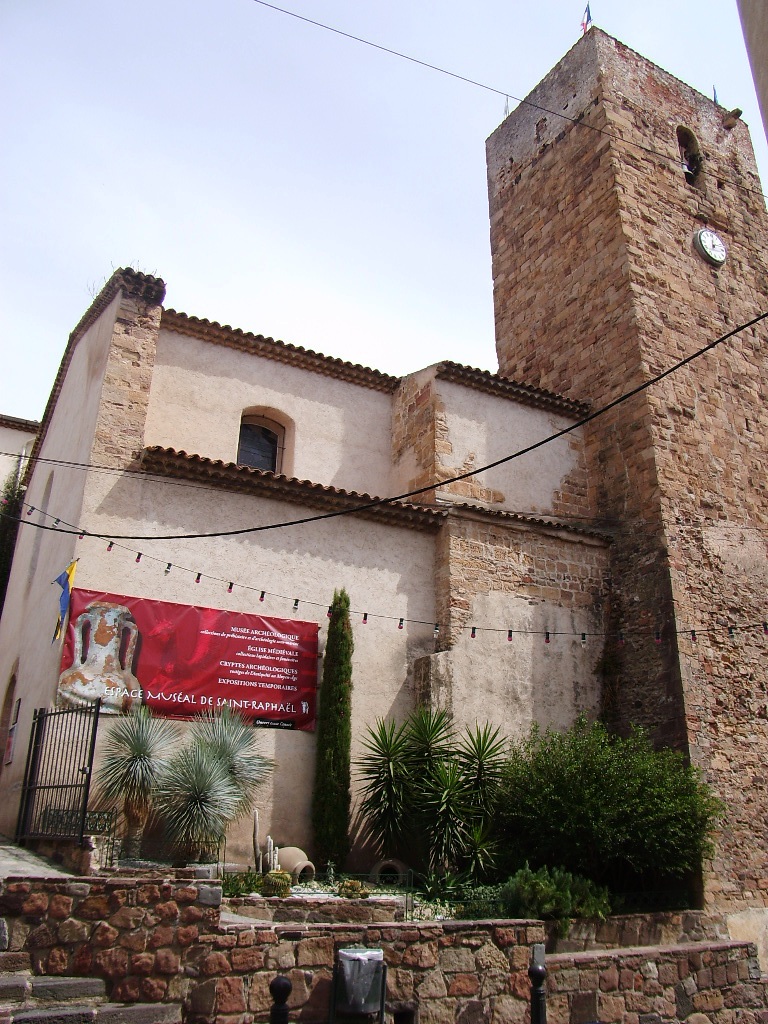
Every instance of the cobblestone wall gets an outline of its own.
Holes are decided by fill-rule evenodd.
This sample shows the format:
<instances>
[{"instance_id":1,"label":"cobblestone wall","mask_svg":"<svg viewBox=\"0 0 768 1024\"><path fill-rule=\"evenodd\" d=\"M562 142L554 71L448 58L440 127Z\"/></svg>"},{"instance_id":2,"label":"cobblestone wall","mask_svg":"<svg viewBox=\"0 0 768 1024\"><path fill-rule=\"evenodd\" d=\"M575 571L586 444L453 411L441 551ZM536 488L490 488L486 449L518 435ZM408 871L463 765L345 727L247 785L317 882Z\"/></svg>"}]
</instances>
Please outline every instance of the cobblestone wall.
<instances>
[{"instance_id":1,"label":"cobblestone wall","mask_svg":"<svg viewBox=\"0 0 768 1024\"><path fill-rule=\"evenodd\" d=\"M230 920L221 923L219 884L188 879L75 878L69 879L9 879L0 887L0 971L104 978L110 999L122 1002L175 1002L183 1005L186 1024L251 1024L268 1020L272 1000L268 985L280 973L293 983L288 1005L293 1019L312 1024L327 1022L334 964L339 948L365 946L383 949L388 970L386 1000L388 1014L412 1014L417 1024L526 1024L531 990L527 976L532 944L546 941L544 923L528 921L274 924ZM691 1024L706 1024L691 1015L704 1011L712 1024L766 1024L768 1016L754 945L715 941L678 946L554 955L548 958L548 1011L551 1024L578 1024L593 1020L639 1024L642 1015L645 1024L691 1018ZM688 937L707 923L668 915L656 924ZM628 919L600 936L607 942L633 931Z\"/></svg>"},{"instance_id":2,"label":"cobblestone wall","mask_svg":"<svg viewBox=\"0 0 768 1024\"><path fill-rule=\"evenodd\" d=\"M523 1022L528 989L527 972L531 944L544 941L544 926L534 922L481 922L334 924L220 924L221 886L187 879L86 878L82 879L9 879L0 892L0 971L31 971L35 974L103 977L112 1001L185 1003L189 1024L233 1024L229 1015L237 1015L238 1024L268 1019L270 1003L269 982L279 973L289 977L294 988L288 1005L306 1022L327 1020L333 966L338 948L357 946L382 947L389 970L387 997L389 1008L417 1009L422 1024L460 1020L467 1013Z\"/></svg>"},{"instance_id":3,"label":"cobblestone wall","mask_svg":"<svg viewBox=\"0 0 768 1024\"><path fill-rule=\"evenodd\" d=\"M725 943L721 944L693 944L688 947L628 949L606 954L583 953L547 957L547 1011L549 1024L584 1024L589 1021L659 1024L663 1021L694 1021L698 1024L762 1024L768 1017L765 982L761 981L754 945Z\"/></svg>"}]
</instances>

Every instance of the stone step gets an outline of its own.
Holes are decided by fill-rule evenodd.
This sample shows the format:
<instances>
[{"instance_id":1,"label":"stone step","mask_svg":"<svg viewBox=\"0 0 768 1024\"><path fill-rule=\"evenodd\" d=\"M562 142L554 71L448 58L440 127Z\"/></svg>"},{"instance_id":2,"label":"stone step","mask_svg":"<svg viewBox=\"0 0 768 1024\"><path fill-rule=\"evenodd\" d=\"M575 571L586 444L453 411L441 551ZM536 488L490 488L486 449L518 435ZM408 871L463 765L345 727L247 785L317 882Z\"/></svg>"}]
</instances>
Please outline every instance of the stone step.
<instances>
[{"instance_id":1,"label":"stone step","mask_svg":"<svg viewBox=\"0 0 768 1024\"><path fill-rule=\"evenodd\" d=\"M182 1020L181 1008L180 1004L162 1003L147 1003L119 1004L110 1003L99 1006L95 1017L96 1024L179 1024Z\"/></svg>"},{"instance_id":2,"label":"stone step","mask_svg":"<svg viewBox=\"0 0 768 1024\"><path fill-rule=\"evenodd\" d=\"M181 1008L179 1004L130 1004L103 1003L99 1004L59 1004L53 1007L42 1005L20 1009L0 1010L0 1023L5 1024L182 1024Z\"/></svg>"},{"instance_id":3,"label":"stone step","mask_svg":"<svg viewBox=\"0 0 768 1024\"><path fill-rule=\"evenodd\" d=\"M48 976L32 976L28 974L0 974L0 1024L108 1024L181 1024L181 1005L175 1004L137 1003L133 1004L107 1003L105 985L103 979Z\"/></svg>"},{"instance_id":4,"label":"stone step","mask_svg":"<svg viewBox=\"0 0 768 1024\"><path fill-rule=\"evenodd\" d=\"M21 974L0 974L0 1005L15 1003L31 1004L33 1006L63 1005L68 1003L87 1004L106 1001L106 993L104 980L93 978L47 976L33 976Z\"/></svg>"},{"instance_id":5,"label":"stone step","mask_svg":"<svg viewBox=\"0 0 768 1024\"><path fill-rule=\"evenodd\" d=\"M59 1005L53 1008L37 1007L12 1011L7 1019L10 1024L89 1024L96 1020L96 1007L87 1005Z\"/></svg>"}]
</instances>

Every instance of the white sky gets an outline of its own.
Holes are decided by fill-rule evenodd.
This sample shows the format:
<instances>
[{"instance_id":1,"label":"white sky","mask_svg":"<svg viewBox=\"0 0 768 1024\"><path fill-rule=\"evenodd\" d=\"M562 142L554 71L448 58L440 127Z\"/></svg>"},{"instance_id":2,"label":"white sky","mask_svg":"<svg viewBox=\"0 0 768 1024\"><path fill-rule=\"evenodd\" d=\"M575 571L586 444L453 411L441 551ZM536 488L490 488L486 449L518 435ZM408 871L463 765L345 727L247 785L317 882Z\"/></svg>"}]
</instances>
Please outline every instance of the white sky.
<instances>
[{"instance_id":1,"label":"white sky","mask_svg":"<svg viewBox=\"0 0 768 1024\"><path fill-rule=\"evenodd\" d=\"M503 98L334 35L248 0L67 0L3 0L0 4L0 339L0 412L33 419L41 417L68 335L114 268L127 265L165 278L169 306L400 375L445 358L495 370L484 141L505 116ZM581 0L475 0L389 0L388 4L347 0L277 0L279 5L523 98L577 39L584 6ZM592 0L594 23L707 95L715 84L720 104L744 108L764 181L768 183L768 154L734 0Z\"/></svg>"}]
</instances>

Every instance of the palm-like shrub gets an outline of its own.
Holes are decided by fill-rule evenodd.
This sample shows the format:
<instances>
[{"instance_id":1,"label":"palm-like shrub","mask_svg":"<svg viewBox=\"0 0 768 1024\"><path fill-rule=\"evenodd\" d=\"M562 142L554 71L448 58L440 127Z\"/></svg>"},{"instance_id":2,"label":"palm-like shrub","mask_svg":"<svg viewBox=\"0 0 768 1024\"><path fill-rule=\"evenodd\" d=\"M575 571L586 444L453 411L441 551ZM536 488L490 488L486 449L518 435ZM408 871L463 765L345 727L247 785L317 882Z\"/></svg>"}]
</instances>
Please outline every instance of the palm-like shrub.
<instances>
[{"instance_id":1,"label":"palm-like shrub","mask_svg":"<svg viewBox=\"0 0 768 1024\"><path fill-rule=\"evenodd\" d=\"M404 838L411 798L411 783L406 726L378 719L362 742L365 753L357 763L358 774L364 783L364 797L363 808L367 833L375 846L385 857L395 856Z\"/></svg>"},{"instance_id":2,"label":"palm-like shrub","mask_svg":"<svg viewBox=\"0 0 768 1024\"><path fill-rule=\"evenodd\" d=\"M147 707L140 706L127 715L116 719L111 726L102 763L96 775L96 798L107 805L121 804L126 821L125 854L133 859L139 856L144 829L152 810L161 818L170 846L187 858L201 858L215 851L229 824L250 810L257 786L267 778L273 767L272 761L260 754L257 733L240 715L225 706L194 721L186 744L178 748L178 728L166 719L154 718Z\"/></svg>"},{"instance_id":3,"label":"palm-like shrub","mask_svg":"<svg viewBox=\"0 0 768 1024\"><path fill-rule=\"evenodd\" d=\"M188 858L208 858L217 848L229 824L250 811L257 787L269 776L274 764L259 752L259 742L256 730L240 715L226 706L195 719L189 732L189 742L169 759L159 779L156 802L171 841L179 853Z\"/></svg>"},{"instance_id":4,"label":"palm-like shrub","mask_svg":"<svg viewBox=\"0 0 768 1024\"><path fill-rule=\"evenodd\" d=\"M356 766L364 784L362 811L368 836L385 857L399 853L425 871L440 877L460 870L477 879L486 876L495 863L495 845L491 837L490 822L504 758L504 744L498 729L477 725L456 739L448 713L421 707L414 711L402 727L379 719L363 741L365 753Z\"/></svg>"},{"instance_id":5,"label":"palm-like shrub","mask_svg":"<svg viewBox=\"0 0 768 1024\"><path fill-rule=\"evenodd\" d=\"M191 742L213 760L224 766L238 795L234 818L238 818L251 811L257 787L267 779L273 767L273 762L261 754L257 731L240 715L225 705L219 710L210 712L194 720L190 732Z\"/></svg>"},{"instance_id":6,"label":"palm-like shrub","mask_svg":"<svg viewBox=\"0 0 768 1024\"><path fill-rule=\"evenodd\" d=\"M209 857L218 847L228 824L235 818L242 799L225 763L216 759L201 745L194 743L182 748L167 762L157 787L157 801L169 839L177 850L189 859L203 859Z\"/></svg>"},{"instance_id":7,"label":"palm-like shrub","mask_svg":"<svg viewBox=\"0 0 768 1024\"><path fill-rule=\"evenodd\" d=\"M466 781L471 806L479 810L483 816L491 816L503 771L507 742L501 735L499 730L486 723L482 726L477 723L474 729L467 729L460 740L456 754L456 758Z\"/></svg>"},{"instance_id":8,"label":"palm-like shrub","mask_svg":"<svg viewBox=\"0 0 768 1024\"><path fill-rule=\"evenodd\" d=\"M147 707L141 706L112 723L106 744L102 763L96 775L96 799L110 805L121 804L126 823L124 849L127 857L136 858L140 855L142 836L153 805L157 783L167 763L178 734L174 725L167 720L153 717Z\"/></svg>"}]
</instances>

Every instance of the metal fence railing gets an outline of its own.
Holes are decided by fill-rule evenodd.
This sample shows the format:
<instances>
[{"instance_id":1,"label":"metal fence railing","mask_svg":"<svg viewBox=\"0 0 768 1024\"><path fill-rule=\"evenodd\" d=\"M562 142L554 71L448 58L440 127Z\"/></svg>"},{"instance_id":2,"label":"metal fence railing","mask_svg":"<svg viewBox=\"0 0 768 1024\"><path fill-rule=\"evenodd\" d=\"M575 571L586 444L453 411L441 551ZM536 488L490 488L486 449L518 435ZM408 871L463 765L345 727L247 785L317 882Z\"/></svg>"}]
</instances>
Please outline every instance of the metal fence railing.
<instances>
[{"instance_id":1,"label":"metal fence railing","mask_svg":"<svg viewBox=\"0 0 768 1024\"><path fill-rule=\"evenodd\" d=\"M54 838L73 839L81 844L89 823L88 803L100 706L98 699L91 707L72 709L36 709L34 716L25 769L16 834L17 841L21 843L30 838ZM114 827L114 821L101 817L92 819L91 823Z\"/></svg>"}]
</instances>

